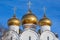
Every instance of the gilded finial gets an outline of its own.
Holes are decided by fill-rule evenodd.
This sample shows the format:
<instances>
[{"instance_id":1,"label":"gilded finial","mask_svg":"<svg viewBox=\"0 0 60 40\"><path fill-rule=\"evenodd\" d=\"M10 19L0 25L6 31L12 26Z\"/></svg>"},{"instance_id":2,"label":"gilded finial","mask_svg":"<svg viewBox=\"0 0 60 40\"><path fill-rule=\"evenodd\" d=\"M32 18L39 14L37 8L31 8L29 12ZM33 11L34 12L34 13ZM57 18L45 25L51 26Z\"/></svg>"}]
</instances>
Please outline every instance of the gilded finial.
<instances>
[{"instance_id":1,"label":"gilded finial","mask_svg":"<svg viewBox=\"0 0 60 40\"><path fill-rule=\"evenodd\" d=\"M28 14L31 14L32 13L30 9L28 10Z\"/></svg>"},{"instance_id":2,"label":"gilded finial","mask_svg":"<svg viewBox=\"0 0 60 40\"><path fill-rule=\"evenodd\" d=\"M46 14L44 12L44 17L42 18L46 18Z\"/></svg>"}]
</instances>

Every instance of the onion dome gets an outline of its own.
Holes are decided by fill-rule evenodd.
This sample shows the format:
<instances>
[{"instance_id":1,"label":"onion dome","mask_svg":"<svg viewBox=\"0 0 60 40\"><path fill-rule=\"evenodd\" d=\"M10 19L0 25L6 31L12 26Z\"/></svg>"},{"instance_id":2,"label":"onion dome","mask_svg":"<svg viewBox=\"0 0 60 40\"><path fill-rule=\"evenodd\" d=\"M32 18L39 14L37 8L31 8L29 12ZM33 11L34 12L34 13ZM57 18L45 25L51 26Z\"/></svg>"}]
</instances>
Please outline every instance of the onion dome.
<instances>
[{"instance_id":1,"label":"onion dome","mask_svg":"<svg viewBox=\"0 0 60 40\"><path fill-rule=\"evenodd\" d=\"M51 21L47 18L45 14L44 13L44 17L39 21L39 25L42 26L46 25L51 26Z\"/></svg>"},{"instance_id":2,"label":"onion dome","mask_svg":"<svg viewBox=\"0 0 60 40\"><path fill-rule=\"evenodd\" d=\"M37 22L37 17L33 14L32 13L30 9L27 14L25 14L22 18L22 25L25 24L35 24L36 26Z\"/></svg>"},{"instance_id":3,"label":"onion dome","mask_svg":"<svg viewBox=\"0 0 60 40\"><path fill-rule=\"evenodd\" d=\"M20 26L20 20L16 18L16 17L15 13L14 16L10 19L8 20L8 24L9 26L13 25Z\"/></svg>"}]
</instances>

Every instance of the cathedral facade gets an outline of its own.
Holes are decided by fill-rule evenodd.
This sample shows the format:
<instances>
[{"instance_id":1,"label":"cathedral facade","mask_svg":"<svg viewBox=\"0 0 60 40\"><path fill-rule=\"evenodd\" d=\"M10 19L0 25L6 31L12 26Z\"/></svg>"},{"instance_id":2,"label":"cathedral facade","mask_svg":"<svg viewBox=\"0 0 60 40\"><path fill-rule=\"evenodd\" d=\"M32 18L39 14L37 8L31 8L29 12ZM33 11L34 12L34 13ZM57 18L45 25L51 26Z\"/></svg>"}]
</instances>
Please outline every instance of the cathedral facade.
<instances>
[{"instance_id":1,"label":"cathedral facade","mask_svg":"<svg viewBox=\"0 0 60 40\"><path fill-rule=\"evenodd\" d=\"M4 34L4 35L1 40L59 40L58 37L59 36L55 33L51 32L51 24L52 26L51 20L46 17L46 14L44 14L43 18L38 21L36 16L34 15L30 9L29 9L27 13L28 14L26 14L22 17L22 21L21 22L18 18L17 20L15 13L13 16L13 17L8 20L9 31L5 33ZM24 29L24 31L22 33L21 30L19 30L19 26L22 25ZM37 32L35 31L37 26L38 24L40 26L40 30Z\"/></svg>"},{"instance_id":2,"label":"cathedral facade","mask_svg":"<svg viewBox=\"0 0 60 40\"><path fill-rule=\"evenodd\" d=\"M23 15L21 20L17 19L16 14L12 15L14 16L8 20L9 31L8 29L8 31L4 33L3 38L2 36L1 40L59 40L59 39L57 34L52 32L51 29L52 22L51 21L48 17L47 19L45 12L43 18L38 21L37 17L33 14L33 12L29 9L27 13L26 15L25 13L24 17ZM22 31L19 29L20 27L21 24L24 29L24 31ZM39 26L40 26L40 31L39 29L37 33L36 31L36 27Z\"/></svg>"}]
</instances>

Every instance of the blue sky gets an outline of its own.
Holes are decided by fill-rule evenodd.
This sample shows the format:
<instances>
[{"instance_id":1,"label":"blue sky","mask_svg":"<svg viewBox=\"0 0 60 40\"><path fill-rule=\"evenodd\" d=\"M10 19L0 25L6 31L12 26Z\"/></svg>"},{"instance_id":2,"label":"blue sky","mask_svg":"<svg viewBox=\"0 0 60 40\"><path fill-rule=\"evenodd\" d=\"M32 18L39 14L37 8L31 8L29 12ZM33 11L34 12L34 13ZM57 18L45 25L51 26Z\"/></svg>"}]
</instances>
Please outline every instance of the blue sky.
<instances>
[{"instance_id":1,"label":"blue sky","mask_svg":"<svg viewBox=\"0 0 60 40\"><path fill-rule=\"evenodd\" d=\"M38 20L42 18L44 14L43 7L45 6L47 8L46 12L46 16L52 21L52 25L51 28L52 32L54 32L58 33L59 37L60 35L60 0L30 0L32 4L30 8L32 10L33 14L35 14L37 16ZM8 20L9 19L13 16L14 12L14 7L18 8L16 10L17 19L18 17L21 21L22 16L27 13L28 9L28 4L27 6L28 0L0 0L0 23L5 27L3 28L8 28L7 22Z\"/></svg>"}]
</instances>

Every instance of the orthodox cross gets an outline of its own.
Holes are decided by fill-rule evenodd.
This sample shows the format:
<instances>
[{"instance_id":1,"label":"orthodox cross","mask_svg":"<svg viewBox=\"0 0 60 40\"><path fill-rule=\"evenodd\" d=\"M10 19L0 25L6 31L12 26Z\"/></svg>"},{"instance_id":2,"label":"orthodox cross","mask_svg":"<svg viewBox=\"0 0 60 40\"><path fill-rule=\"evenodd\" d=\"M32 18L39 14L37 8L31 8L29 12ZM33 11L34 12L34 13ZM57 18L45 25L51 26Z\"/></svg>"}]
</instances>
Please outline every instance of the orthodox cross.
<instances>
[{"instance_id":1,"label":"orthodox cross","mask_svg":"<svg viewBox=\"0 0 60 40\"><path fill-rule=\"evenodd\" d=\"M31 5L31 1L29 1L28 4L28 9L30 9Z\"/></svg>"},{"instance_id":2,"label":"orthodox cross","mask_svg":"<svg viewBox=\"0 0 60 40\"><path fill-rule=\"evenodd\" d=\"M46 7L42 8L44 9L44 13L46 13Z\"/></svg>"},{"instance_id":3,"label":"orthodox cross","mask_svg":"<svg viewBox=\"0 0 60 40\"><path fill-rule=\"evenodd\" d=\"M16 18L16 7L14 7L14 13L13 17Z\"/></svg>"}]
</instances>

